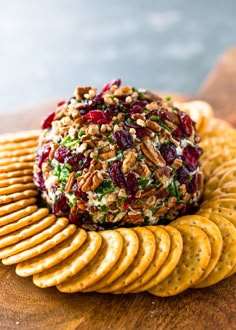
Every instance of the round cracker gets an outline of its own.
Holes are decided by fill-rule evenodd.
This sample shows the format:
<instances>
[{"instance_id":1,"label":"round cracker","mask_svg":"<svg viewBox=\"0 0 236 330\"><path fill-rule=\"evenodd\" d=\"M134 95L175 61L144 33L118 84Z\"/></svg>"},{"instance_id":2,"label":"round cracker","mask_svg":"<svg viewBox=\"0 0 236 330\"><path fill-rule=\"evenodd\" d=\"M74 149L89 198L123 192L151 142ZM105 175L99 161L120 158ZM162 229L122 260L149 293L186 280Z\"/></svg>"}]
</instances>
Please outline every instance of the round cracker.
<instances>
[{"instance_id":1,"label":"round cracker","mask_svg":"<svg viewBox=\"0 0 236 330\"><path fill-rule=\"evenodd\" d=\"M7 215L0 217L0 232L2 229L1 227L11 224L11 223L19 220L29 215L30 214L34 213L39 208L35 205L26 207L25 208Z\"/></svg>"},{"instance_id":2,"label":"round cracker","mask_svg":"<svg viewBox=\"0 0 236 330\"><path fill-rule=\"evenodd\" d=\"M14 171L4 173L0 173L0 180L3 180L13 178L21 177L26 176L30 176L28 175L32 176L33 172L33 167L31 168L25 169Z\"/></svg>"},{"instance_id":3,"label":"round cracker","mask_svg":"<svg viewBox=\"0 0 236 330\"><path fill-rule=\"evenodd\" d=\"M28 237L32 236L48 227L54 222L55 222L55 217L54 215L50 215L45 218L41 219L37 222L30 225L14 232L1 237L0 238L0 249L23 240Z\"/></svg>"},{"instance_id":4,"label":"round cracker","mask_svg":"<svg viewBox=\"0 0 236 330\"><path fill-rule=\"evenodd\" d=\"M20 170L28 169L32 169L34 164L33 162L19 162L21 163L17 163L6 165L1 165L0 168L0 173L12 172Z\"/></svg>"},{"instance_id":5,"label":"round cracker","mask_svg":"<svg viewBox=\"0 0 236 330\"><path fill-rule=\"evenodd\" d=\"M31 176L21 176L23 177L19 177L10 179L0 180L0 188L2 188L17 184L23 184L32 183L33 181L33 177Z\"/></svg>"},{"instance_id":6,"label":"round cracker","mask_svg":"<svg viewBox=\"0 0 236 330\"><path fill-rule=\"evenodd\" d=\"M123 244L123 240L121 236L118 231L109 230L99 232L102 238L102 244L97 254L93 260L87 265L77 274L68 280L58 285L57 284L57 289L62 292L68 292L68 293L81 291L88 287L93 285L97 282L109 272L116 263L120 256L122 250Z\"/></svg>"},{"instance_id":7,"label":"round cracker","mask_svg":"<svg viewBox=\"0 0 236 330\"><path fill-rule=\"evenodd\" d=\"M13 203L2 206L0 206L0 216L3 216L9 214L24 208L27 206L34 204L36 204L37 201L36 198L30 198L22 200Z\"/></svg>"},{"instance_id":8,"label":"round cracker","mask_svg":"<svg viewBox=\"0 0 236 330\"><path fill-rule=\"evenodd\" d=\"M147 283L133 291L132 292L134 293L146 291L155 286L169 276L170 274L175 268L182 254L183 246L182 236L181 235L179 231L173 227L169 226L158 226L165 230L169 234L170 240L170 251L168 256L156 275L150 279Z\"/></svg>"},{"instance_id":9,"label":"round cracker","mask_svg":"<svg viewBox=\"0 0 236 330\"><path fill-rule=\"evenodd\" d=\"M187 224L198 227L199 228L205 232L210 242L211 248L211 256L208 264L205 270L205 271L199 281L203 281L212 271L215 267L221 255L222 248L223 244L221 233L216 224L205 217L200 215L187 215L179 218L171 223L171 225L180 224Z\"/></svg>"},{"instance_id":10,"label":"round cracker","mask_svg":"<svg viewBox=\"0 0 236 330\"><path fill-rule=\"evenodd\" d=\"M226 277L232 270L236 262L236 230L232 223L231 223L223 217L217 214L212 213L209 215L205 214L209 219L217 225L221 233L222 239L223 239L223 243L221 255L215 267L205 280L199 282L195 287L200 288L207 287L217 283ZM205 213L200 213L203 215Z\"/></svg>"},{"instance_id":11,"label":"round cracker","mask_svg":"<svg viewBox=\"0 0 236 330\"><path fill-rule=\"evenodd\" d=\"M13 232L29 225L40 220L48 215L49 211L47 208L41 208L37 210L37 207L38 206L34 206L30 209L35 208L36 208L36 210L34 212L30 212L30 214L20 218L20 219L12 223L10 223L4 226L0 227L0 236L7 235ZM21 214L26 214L25 210L26 209L22 210Z\"/></svg>"},{"instance_id":12,"label":"round cracker","mask_svg":"<svg viewBox=\"0 0 236 330\"><path fill-rule=\"evenodd\" d=\"M222 195L231 194L236 194L236 183L234 182L230 182L209 193L207 197L209 201L211 199L212 199L216 197L221 197Z\"/></svg>"},{"instance_id":13,"label":"round cracker","mask_svg":"<svg viewBox=\"0 0 236 330\"><path fill-rule=\"evenodd\" d=\"M236 203L236 193L232 193L226 194L223 193L222 195L213 196L209 197L209 199L205 201L201 204L201 208L204 208L205 205L209 203L221 201L230 199L234 199Z\"/></svg>"},{"instance_id":14,"label":"round cracker","mask_svg":"<svg viewBox=\"0 0 236 330\"><path fill-rule=\"evenodd\" d=\"M201 162L201 168L207 180L208 179L209 179L214 171L222 162L226 162L232 159L232 157L236 157L236 150L232 151L233 150L227 150L223 153L220 151L211 154Z\"/></svg>"},{"instance_id":15,"label":"round cracker","mask_svg":"<svg viewBox=\"0 0 236 330\"><path fill-rule=\"evenodd\" d=\"M5 195L7 195L19 192L30 189L32 189L36 188L33 182L29 182L31 183L21 184L16 184L10 185L7 187L0 188L0 196Z\"/></svg>"},{"instance_id":16,"label":"round cracker","mask_svg":"<svg viewBox=\"0 0 236 330\"><path fill-rule=\"evenodd\" d=\"M32 140L20 142L7 143L3 145L0 145L0 152L7 151L13 151L19 149L23 149L35 147L37 146L37 140L35 139L33 140Z\"/></svg>"},{"instance_id":17,"label":"round cracker","mask_svg":"<svg viewBox=\"0 0 236 330\"><path fill-rule=\"evenodd\" d=\"M30 148L18 149L18 148L14 150L6 151L1 151L1 148L0 151L0 158L18 157L31 154L35 154L36 152L36 147L32 147Z\"/></svg>"},{"instance_id":18,"label":"round cracker","mask_svg":"<svg viewBox=\"0 0 236 330\"><path fill-rule=\"evenodd\" d=\"M155 237L156 241L156 251L153 259L151 263L145 272L135 281L121 290L120 293L129 293L136 290L140 287L146 284L152 277L156 275L163 264L167 258L170 250L170 238L168 232L158 226L148 226L147 228L152 231Z\"/></svg>"},{"instance_id":19,"label":"round cracker","mask_svg":"<svg viewBox=\"0 0 236 330\"><path fill-rule=\"evenodd\" d=\"M80 271L95 257L99 250L102 242L102 238L97 232L91 231L87 233L87 238L84 244L75 252L69 257L55 266L39 274L33 275L33 281L36 286L43 288L50 287L61 283L71 278Z\"/></svg>"},{"instance_id":20,"label":"round cracker","mask_svg":"<svg viewBox=\"0 0 236 330\"><path fill-rule=\"evenodd\" d=\"M12 143L25 141L30 140L37 140L39 136L40 132L40 130L31 130L27 131L23 131L11 133L3 134L1 134L0 139L0 144Z\"/></svg>"},{"instance_id":21,"label":"round cracker","mask_svg":"<svg viewBox=\"0 0 236 330\"><path fill-rule=\"evenodd\" d=\"M31 190L27 190L23 191L8 195L0 196L0 205L12 203L17 201L22 200L26 198L33 197L38 195L38 190L34 189L29 189Z\"/></svg>"},{"instance_id":22,"label":"round cracker","mask_svg":"<svg viewBox=\"0 0 236 330\"><path fill-rule=\"evenodd\" d=\"M197 213L201 214L201 212L202 212L208 216L209 214L214 213L222 216L229 221L236 227L236 211L226 208L220 207L216 207L218 208L209 208L203 210L199 210Z\"/></svg>"},{"instance_id":23,"label":"round cracker","mask_svg":"<svg viewBox=\"0 0 236 330\"><path fill-rule=\"evenodd\" d=\"M25 261L18 264L16 268L16 273L20 276L25 277L37 274L51 268L67 258L78 249L80 248L87 238L87 234L85 230L78 228L74 234L74 235L68 238L63 242L57 246L44 253Z\"/></svg>"},{"instance_id":24,"label":"round cracker","mask_svg":"<svg viewBox=\"0 0 236 330\"><path fill-rule=\"evenodd\" d=\"M14 164L12 163L27 162L31 162L35 160L35 153L30 154L16 157L8 157L10 158L5 157L2 159L0 159L0 166L5 165Z\"/></svg>"},{"instance_id":25,"label":"round cracker","mask_svg":"<svg viewBox=\"0 0 236 330\"><path fill-rule=\"evenodd\" d=\"M220 199L220 198L218 199L213 201L209 201L206 203L201 204L200 207L199 211L209 208L227 208L236 211L236 199L229 199L231 198L224 199Z\"/></svg>"},{"instance_id":26,"label":"round cracker","mask_svg":"<svg viewBox=\"0 0 236 330\"><path fill-rule=\"evenodd\" d=\"M201 137L206 138L208 138L216 136L216 137L225 133L226 130L227 132L232 129L232 125L226 121L222 119L213 117L208 123L208 125L205 130L204 135Z\"/></svg>"},{"instance_id":27,"label":"round cracker","mask_svg":"<svg viewBox=\"0 0 236 330\"><path fill-rule=\"evenodd\" d=\"M113 293L122 289L127 286L133 282L144 273L151 263L155 254L156 248L156 242L154 234L148 229L143 227L135 227L131 229L134 230L138 237L139 241L139 249L136 257L134 261L121 276L114 281L109 285L98 291L99 292L111 292Z\"/></svg>"},{"instance_id":28,"label":"round cracker","mask_svg":"<svg viewBox=\"0 0 236 330\"><path fill-rule=\"evenodd\" d=\"M218 172L220 172L224 173L225 171L236 167L236 159L232 158L234 159L231 158L231 159L227 161L222 161L221 159L221 162L219 166L215 168L215 169L212 174L214 176L215 174L216 176Z\"/></svg>"},{"instance_id":29,"label":"round cracker","mask_svg":"<svg viewBox=\"0 0 236 330\"><path fill-rule=\"evenodd\" d=\"M132 264L138 252L139 246L139 240L137 235L132 229L126 228L118 228L120 229L116 229L121 235L123 239L123 248L120 257L115 265L99 282L92 286L87 288L88 289L83 290L83 292L89 292L101 290L103 288L109 285L125 272L128 267Z\"/></svg>"},{"instance_id":30,"label":"round cracker","mask_svg":"<svg viewBox=\"0 0 236 330\"><path fill-rule=\"evenodd\" d=\"M171 274L161 282L157 285L149 290L149 292L157 296L165 297L170 296L176 295L193 286L200 278L204 272L209 262L211 253L211 249L209 240L206 234L202 230L197 227L185 224L180 225L174 225L175 228L179 230L182 236L183 240L183 252L181 257L177 265Z\"/></svg>"},{"instance_id":31,"label":"round cracker","mask_svg":"<svg viewBox=\"0 0 236 330\"><path fill-rule=\"evenodd\" d=\"M67 227L61 230L61 228L58 228L55 230L56 234L44 241L32 247L17 254L11 256L7 258L2 259L2 263L6 265L10 265L22 262L26 260L30 259L43 253L49 250L54 247L73 235L76 230L76 226L73 224L68 224ZM58 218L54 224L54 228L55 228L57 223L62 220L65 222L61 225L68 223L68 219L64 218ZM53 226L47 231L50 234L55 231L52 228Z\"/></svg>"}]
</instances>

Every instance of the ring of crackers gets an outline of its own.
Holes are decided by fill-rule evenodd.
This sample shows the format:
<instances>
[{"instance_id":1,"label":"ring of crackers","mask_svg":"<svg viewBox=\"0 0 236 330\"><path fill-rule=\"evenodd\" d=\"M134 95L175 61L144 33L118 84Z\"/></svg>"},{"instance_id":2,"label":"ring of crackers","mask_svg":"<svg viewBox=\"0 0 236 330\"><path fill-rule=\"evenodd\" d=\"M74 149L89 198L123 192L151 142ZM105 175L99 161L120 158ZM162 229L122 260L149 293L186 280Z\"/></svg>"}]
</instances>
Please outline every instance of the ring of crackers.
<instances>
[{"instance_id":1,"label":"ring of crackers","mask_svg":"<svg viewBox=\"0 0 236 330\"><path fill-rule=\"evenodd\" d=\"M38 192L33 183L32 172L39 131L31 131L0 135L0 258L5 265L16 265L16 273L21 277L33 276L33 281L36 286L43 288L54 286L61 292L107 292L115 294L135 293L146 291L157 296L165 297L178 294L189 288L201 288L210 286L236 273L236 130L226 121L214 117L211 105L201 101L193 101L177 105L184 111L188 112L196 122L196 126L201 136L201 147L205 150L200 163L205 176L205 185L202 203L197 213L179 218L165 226L152 226L117 229L97 232L84 230L73 225L65 218L57 218L46 208L39 207L37 203Z\"/></svg>"}]
</instances>

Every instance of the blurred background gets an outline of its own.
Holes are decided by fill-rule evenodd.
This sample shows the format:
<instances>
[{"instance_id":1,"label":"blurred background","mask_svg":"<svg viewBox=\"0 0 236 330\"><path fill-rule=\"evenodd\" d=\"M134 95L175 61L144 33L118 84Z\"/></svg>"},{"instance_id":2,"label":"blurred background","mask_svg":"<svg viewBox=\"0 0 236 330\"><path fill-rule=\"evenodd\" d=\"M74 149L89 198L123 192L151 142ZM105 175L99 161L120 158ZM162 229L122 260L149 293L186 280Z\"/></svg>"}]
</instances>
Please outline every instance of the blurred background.
<instances>
[{"instance_id":1,"label":"blurred background","mask_svg":"<svg viewBox=\"0 0 236 330\"><path fill-rule=\"evenodd\" d=\"M182 0L99 0L42 0L38 1L26 0L0 0L0 113L12 111L19 106L55 98L62 98L73 93L75 86L91 84L100 87L106 82L116 77L122 77L123 83L139 87L187 93L192 94L197 91L208 72L226 49L236 44L236 0L200 0L196 1Z\"/></svg>"}]
</instances>

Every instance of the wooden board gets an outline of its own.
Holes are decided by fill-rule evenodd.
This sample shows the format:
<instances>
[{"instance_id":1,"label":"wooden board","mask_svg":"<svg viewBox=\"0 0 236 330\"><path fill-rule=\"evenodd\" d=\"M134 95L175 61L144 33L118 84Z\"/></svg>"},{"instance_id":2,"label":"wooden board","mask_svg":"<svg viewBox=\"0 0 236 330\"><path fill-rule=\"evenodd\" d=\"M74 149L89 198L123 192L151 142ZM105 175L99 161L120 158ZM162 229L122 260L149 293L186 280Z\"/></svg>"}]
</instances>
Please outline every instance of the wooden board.
<instances>
[{"instance_id":1,"label":"wooden board","mask_svg":"<svg viewBox=\"0 0 236 330\"><path fill-rule=\"evenodd\" d=\"M141 294L115 295L91 293L87 294L61 294L55 288L47 289L40 289L34 286L30 278L20 278L14 273L14 268L0 265L0 329L64 329L120 329L189 329L236 329L236 315L235 311L236 301L236 275L210 288L195 290L190 290L178 296L169 298L157 298L147 293ZM197 97L211 102L217 108L217 115L224 118L228 117L236 123L235 105L236 101L236 48L225 54L204 84ZM46 113L54 108L56 101L26 108L21 112L0 117L0 131L5 132L38 127L39 119Z\"/></svg>"}]
</instances>

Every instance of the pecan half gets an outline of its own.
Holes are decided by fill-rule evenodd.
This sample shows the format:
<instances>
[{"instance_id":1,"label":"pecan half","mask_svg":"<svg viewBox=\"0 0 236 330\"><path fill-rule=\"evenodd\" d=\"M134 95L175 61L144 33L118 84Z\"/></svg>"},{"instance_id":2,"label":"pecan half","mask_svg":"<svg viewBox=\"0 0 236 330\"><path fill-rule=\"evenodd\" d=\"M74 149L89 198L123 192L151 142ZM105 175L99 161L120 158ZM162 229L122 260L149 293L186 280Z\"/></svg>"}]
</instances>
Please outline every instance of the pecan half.
<instances>
[{"instance_id":1,"label":"pecan half","mask_svg":"<svg viewBox=\"0 0 236 330\"><path fill-rule=\"evenodd\" d=\"M147 127L152 130L152 131L157 132L161 131L161 126L157 123L154 121L148 119L147 121L146 119L146 127Z\"/></svg>"},{"instance_id":2,"label":"pecan half","mask_svg":"<svg viewBox=\"0 0 236 330\"><path fill-rule=\"evenodd\" d=\"M111 158L115 157L116 153L114 149L107 152L103 153L101 153L99 155L99 159L103 161L106 160L110 159Z\"/></svg>"},{"instance_id":3,"label":"pecan half","mask_svg":"<svg viewBox=\"0 0 236 330\"><path fill-rule=\"evenodd\" d=\"M85 86L87 87L77 87L75 90L75 96L77 101L81 101L84 97L85 94L89 94L90 89L91 90L94 90L94 88L90 86Z\"/></svg>"},{"instance_id":4,"label":"pecan half","mask_svg":"<svg viewBox=\"0 0 236 330\"><path fill-rule=\"evenodd\" d=\"M136 172L142 177L146 178L150 176L151 174L151 172L149 168L146 164L142 163L140 163L138 162L136 166Z\"/></svg>"},{"instance_id":5,"label":"pecan half","mask_svg":"<svg viewBox=\"0 0 236 330\"><path fill-rule=\"evenodd\" d=\"M166 163L165 161L158 150L156 150L149 137L145 137L144 140L145 141L141 143L141 149L144 154L151 162L157 166L160 165L166 165Z\"/></svg>"},{"instance_id":6,"label":"pecan half","mask_svg":"<svg viewBox=\"0 0 236 330\"><path fill-rule=\"evenodd\" d=\"M69 193L73 185L75 177L75 172L72 172L69 177L65 187L65 192L68 193Z\"/></svg>"},{"instance_id":7,"label":"pecan half","mask_svg":"<svg viewBox=\"0 0 236 330\"><path fill-rule=\"evenodd\" d=\"M135 164L137 158L137 154L135 152L131 151L130 151L126 153L125 158L122 165L122 172L124 173L128 173Z\"/></svg>"},{"instance_id":8,"label":"pecan half","mask_svg":"<svg viewBox=\"0 0 236 330\"><path fill-rule=\"evenodd\" d=\"M81 189L83 192L93 191L103 182L103 178L102 174L98 171L97 170L92 173L89 172L89 174L86 178L85 182L81 185L81 181L80 183Z\"/></svg>"},{"instance_id":9,"label":"pecan half","mask_svg":"<svg viewBox=\"0 0 236 330\"><path fill-rule=\"evenodd\" d=\"M114 95L118 97L127 96L131 95L133 92L131 87L129 86L125 86L117 88L114 92Z\"/></svg>"},{"instance_id":10,"label":"pecan half","mask_svg":"<svg viewBox=\"0 0 236 330\"><path fill-rule=\"evenodd\" d=\"M122 223L131 223L137 225L142 224L144 221L142 214L140 211L131 211L127 213L123 219Z\"/></svg>"}]
</instances>

